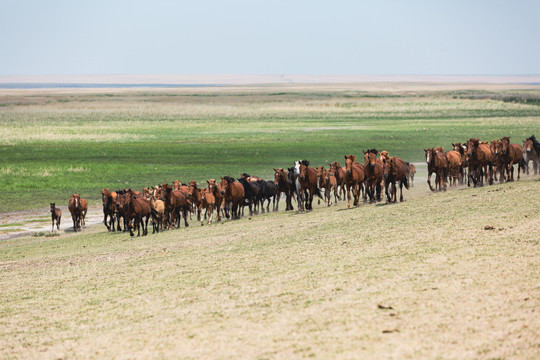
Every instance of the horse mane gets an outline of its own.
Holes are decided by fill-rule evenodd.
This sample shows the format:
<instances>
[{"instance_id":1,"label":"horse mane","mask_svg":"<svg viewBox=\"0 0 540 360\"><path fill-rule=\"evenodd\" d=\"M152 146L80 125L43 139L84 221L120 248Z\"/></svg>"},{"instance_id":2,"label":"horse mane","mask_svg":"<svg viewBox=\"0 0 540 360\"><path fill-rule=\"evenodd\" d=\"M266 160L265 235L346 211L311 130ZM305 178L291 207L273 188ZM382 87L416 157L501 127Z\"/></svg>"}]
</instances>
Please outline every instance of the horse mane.
<instances>
[{"instance_id":1,"label":"horse mane","mask_svg":"<svg viewBox=\"0 0 540 360\"><path fill-rule=\"evenodd\" d=\"M252 176L246 173L242 173L241 177L245 178L249 178Z\"/></svg>"},{"instance_id":2,"label":"horse mane","mask_svg":"<svg viewBox=\"0 0 540 360\"><path fill-rule=\"evenodd\" d=\"M509 144L510 142L510 137L503 137L500 139L504 141L505 139Z\"/></svg>"},{"instance_id":3,"label":"horse mane","mask_svg":"<svg viewBox=\"0 0 540 360\"><path fill-rule=\"evenodd\" d=\"M236 180L237 179L230 177L232 176L225 176L224 179L229 183L235 182Z\"/></svg>"},{"instance_id":4,"label":"horse mane","mask_svg":"<svg viewBox=\"0 0 540 360\"><path fill-rule=\"evenodd\" d=\"M376 150L378 149L372 148L374 149L368 149L367 153L368 151L368 153L372 153L376 155L377 155L380 153Z\"/></svg>"},{"instance_id":5,"label":"horse mane","mask_svg":"<svg viewBox=\"0 0 540 360\"><path fill-rule=\"evenodd\" d=\"M533 144L533 146L535 150L539 155L540 153L540 143L535 137L535 135L531 135L531 137L527 138L527 140L531 140Z\"/></svg>"},{"instance_id":6,"label":"horse mane","mask_svg":"<svg viewBox=\"0 0 540 360\"><path fill-rule=\"evenodd\" d=\"M307 160L303 160L299 162L301 163L300 164L307 166L309 166L310 162Z\"/></svg>"}]
</instances>

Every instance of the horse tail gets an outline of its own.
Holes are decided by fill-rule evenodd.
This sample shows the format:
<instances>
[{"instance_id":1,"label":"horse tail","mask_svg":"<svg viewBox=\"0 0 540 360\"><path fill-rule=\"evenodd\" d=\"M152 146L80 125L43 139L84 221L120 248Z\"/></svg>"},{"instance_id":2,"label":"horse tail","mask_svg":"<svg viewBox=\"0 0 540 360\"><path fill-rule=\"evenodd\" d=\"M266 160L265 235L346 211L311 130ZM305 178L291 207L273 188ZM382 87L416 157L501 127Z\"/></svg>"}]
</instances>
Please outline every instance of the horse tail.
<instances>
[{"instance_id":1,"label":"horse tail","mask_svg":"<svg viewBox=\"0 0 540 360\"><path fill-rule=\"evenodd\" d=\"M407 190L409 190L409 185L408 176L405 176L403 182Z\"/></svg>"}]
</instances>

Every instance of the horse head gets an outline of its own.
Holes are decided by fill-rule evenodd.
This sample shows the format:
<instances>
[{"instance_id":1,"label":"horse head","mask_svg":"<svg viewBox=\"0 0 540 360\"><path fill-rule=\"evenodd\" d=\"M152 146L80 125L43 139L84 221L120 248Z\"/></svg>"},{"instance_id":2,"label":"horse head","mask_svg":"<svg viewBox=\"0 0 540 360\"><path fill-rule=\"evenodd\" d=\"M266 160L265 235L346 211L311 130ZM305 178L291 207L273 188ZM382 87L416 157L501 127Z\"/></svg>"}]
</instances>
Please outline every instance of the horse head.
<instances>
[{"instance_id":1,"label":"horse head","mask_svg":"<svg viewBox=\"0 0 540 360\"><path fill-rule=\"evenodd\" d=\"M474 151L474 149L478 148L479 144L479 139L477 138L471 138L471 139L467 141L466 146L467 144L467 156L471 159Z\"/></svg>"},{"instance_id":2,"label":"horse head","mask_svg":"<svg viewBox=\"0 0 540 360\"><path fill-rule=\"evenodd\" d=\"M352 173L353 164L356 159L356 156L352 155L346 155L344 156L345 160L346 174L349 175Z\"/></svg>"},{"instance_id":3,"label":"horse head","mask_svg":"<svg viewBox=\"0 0 540 360\"><path fill-rule=\"evenodd\" d=\"M51 214L52 213L54 213L55 209L55 203L50 203Z\"/></svg>"},{"instance_id":4,"label":"horse head","mask_svg":"<svg viewBox=\"0 0 540 360\"><path fill-rule=\"evenodd\" d=\"M510 142L510 138L508 137L504 137L500 139L501 143L501 154L506 156L509 152Z\"/></svg>"}]
</instances>

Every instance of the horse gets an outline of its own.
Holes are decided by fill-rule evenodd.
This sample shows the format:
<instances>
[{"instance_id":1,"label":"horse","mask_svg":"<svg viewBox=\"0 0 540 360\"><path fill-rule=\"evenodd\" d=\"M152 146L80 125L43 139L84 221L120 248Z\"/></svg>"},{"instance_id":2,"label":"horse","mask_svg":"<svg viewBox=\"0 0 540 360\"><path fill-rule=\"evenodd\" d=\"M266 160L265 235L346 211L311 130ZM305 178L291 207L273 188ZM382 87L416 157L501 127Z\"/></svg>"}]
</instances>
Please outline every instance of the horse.
<instances>
[{"instance_id":1,"label":"horse","mask_svg":"<svg viewBox=\"0 0 540 360\"><path fill-rule=\"evenodd\" d=\"M180 222L181 218L180 211L184 219L185 227L189 226L187 219L187 215L188 211L192 206L189 200L187 195L184 191L180 190L173 190L173 187L172 187L166 183L162 185L162 194L163 200L165 204L166 212L165 218L169 220L169 229L171 229L175 226L180 227ZM177 218L178 220L178 224L176 224Z\"/></svg>"},{"instance_id":2,"label":"horse","mask_svg":"<svg viewBox=\"0 0 540 360\"><path fill-rule=\"evenodd\" d=\"M307 194L308 198L305 199L305 209L303 203L299 203L299 208L302 210L312 210L313 195L317 195L320 199L321 197L320 191L317 185L317 175L316 171L313 167L309 167L309 160L304 160L300 161L295 161L295 171L300 188L300 194L302 198Z\"/></svg>"},{"instance_id":3,"label":"horse","mask_svg":"<svg viewBox=\"0 0 540 360\"><path fill-rule=\"evenodd\" d=\"M201 194L201 201L202 209L205 209L205 212L204 217L205 218L201 220L201 226L205 225L204 224L204 220L207 219L207 224L211 224L213 220L213 214L214 210L216 207L216 200L214 194L208 189L202 189Z\"/></svg>"},{"instance_id":4,"label":"horse","mask_svg":"<svg viewBox=\"0 0 540 360\"><path fill-rule=\"evenodd\" d=\"M221 195L224 196L225 202L227 204L231 203L231 219L240 219L240 205L243 209L243 205L245 198L244 186L239 182L235 181L235 179L229 176L224 176L226 177L221 177L221 187L222 185Z\"/></svg>"},{"instance_id":5,"label":"horse","mask_svg":"<svg viewBox=\"0 0 540 360\"><path fill-rule=\"evenodd\" d=\"M443 149L439 147L440 148L432 148L424 149L425 153L426 161L428 168L428 180L427 178L428 185L431 191L446 191L446 185L447 165L448 163L445 154L437 149ZM435 173L436 177L435 182L435 190L431 185L431 181L430 181L432 173Z\"/></svg>"},{"instance_id":6,"label":"horse","mask_svg":"<svg viewBox=\"0 0 540 360\"><path fill-rule=\"evenodd\" d=\"M153 234L156 232L163 231L163 227L165 219L165 204L163 200L157 198L153 195L154 191L150 191L144 198L149 202L151 209L151 213L153 229Z\"/></svg>"},{"instance_id":7,"label":"horse","mask_svg":"<svg viewBox=\"0 0 540 360\"><path fill-rule=\"evenodd\" d=\"M383 165L381 161L376 158L377 153L376 149L370 149L366 151L363 151L364 155L364 167L366 188L366 192L370 198L370 203L374 203L376 201L382 201L381 191L382 193L383 169Z\"/></svg>"},{"instance_id":8,"label":"horse","mask_svg":"<svg viewBox=\"0 0 540 360\"><path fill-rule=\"evenodd\" d=\"M264 202L268 200L266 211L268 213L270 212L269 208L271 201L273 206L273 211L277 210L276 209L276 197L277 189L276 185L273 181L257 180L260 187L260 204L263 214L264 212Z\"/></svg>"},{"instance_id":9,"label":"horse","mask_svg":"<svg viewBox=\"0 0 540 360\"><path fill-rule=\"evenodd\" d=\"M406 163L409 167L409 179L408 181L410 186L413 187L414 187L414 177L416 172L416 168L414 164L412 163Z\"/></svg>"},{"instance_id":10,"label":"horse","mask_svg":"<svg viewBox=\"0 0 540 360\"><path fill-rule=\"evenodd\" d=\"M345 182L345 175L346 169L345 167L341 167L340 163L338 161L334 161L334 162L328 164L334 170L334 174L336 178L337 183L340 189L338 195L338 196L341 201L341 197L345 198L345 187L346 189Z\"/></svg>"},{"instance_id":11,"label":"horse","mask_svg":"<svg viewBox=\"0 0 540 360\"><path fill-rule=\"evenodd\" d=\"M201 189L198 188L197 185L196 181L190 181L189 185L188 186L188 197L191 201L193 205L193 207L196 212L197 216L197 220L200 221L201 211Z\"/></svg>"},{"instance_id":12,"label":"horse","mask_svg":"<svg viewBox=\"0 0 540 360\"><path fill-rule=\"evenodd\" d=\"M208 188L208 192L214 196L215 200L215 206L217 213L217 221L220 222L221 220L221 213L224 200L223 196L221 194L221 189L219 185L214 178L209 180L207 180Z\"/></svg>"},{"instance_id":13,"label":"horse","mask_svg":"<svg viewBox=\"0 0 540 360\"><path fill-rule=\"evenodd\" d=\"M460 153L454 150L452 150L445 153L447 161L447 173L449 178L450 186L455 186L459 183L460 184L464 183L463 182L462 161Z\"/></svg>"},{"instance_id":14,"label":"horse","mask_svg":"<svg viewBox=\"0 0 540 360\"><path fill-rule=\"evenodd\" d=\"M55 221L56 223L57 230L59 230L59 228L61 220L62 212L60 208L56 208L55 203L50 203L50 209L52 221L52 227L51 231L52 233L54 231Z\"/></svg>"},{"instance_id":15,"label":"horse","mask_svg":"<svg viewBox=\"0 0 540 360\"><path fill-rule=\"evenodd\" d=\"M523 141L523 157L525 164L525 168L528 175L529 173L529 166L528 164L531 160L533 163L534 175L537 175L540 163L540 154L536 150L536 148L540 149L540 143L536 139L534 135ZM535 143L538 144L535 149Z\"/></svg>"},{"instance_id":16,"label":"horse","mask_svg":"<svg viewBox=\"0 0 540 360\"><path fill-rule=\"evenodd\" d=\"M243 185L244 191L244 206L247 205L250 212L250 217L254 213L258 213L258 208L260 197L260 187L257 182L253 182L248 181L246 177L239 177L238 182ZM243 210L242 214L243 216ZM243 205L242 208L243 209Z\"/></svg>"},{"instance_id":17,"label":"horse","mask_svg":"<svg viewBox=\"0 0 540 360\"><path fill-rule=\"evenodd\" d=\"M337 204L338 198L338 194L337 181L333 168L328 168L330 169L325 169L324 174L324 178L325 198L326 196L328 206L332 205L331 204L331 195L333 192L334 196L334 204Z\"/></svg>"},{"instance_id":18,"label":"horse","mask_svg":"<svg viewBox=\"0 0 540 360\"><path fill-rule=\"evenodd\" d=\"M292 192L293 184L289 180L289 172L282 168L274 169L275 172L274 177L274 182L276 186L276 194L277 198L275 210L276 212L278 209L281 193L285 193L286 199L286 211L290 210L294 210L294 206L293 208L292 203L293 190Z\"/></svg>"},{"instance_id":19,"label":"horse","mask_svg":"<svg viewBox=\"0 0 540 360\"><path fill-rule=\"evenodd\" d=\"M520 180L520 173L521 169L525 167L523 156L523 150L520 144L510 144L510 137L504 137L500 139L502 144L501 149L501 159L504 165L506 165L507 175L507 181L514 181L514 170L513 165L518 163L518 171L517 180Z\"/></svg>"},{"instance_id":20,"label":"horse","mask_svg":"<svg viewBox=\"0 0 540 360\"><path fill-rule=\"evenodd\" d=\"M86 199L81 198L79 194L73 194L71 198L68 203L68 208L72 216L73 224L73 228L74 232L82 230L80 225L85 226L85 222L84 220L87 212L88 206Z\"/></svg>"},{"instance_id":21,"label":"horse","mask_svg":"<svg viewBox=\"0 0 540 360\"><path fill-rule=\"evenodd\" d=\"M499 181L502 183L505 179L506 166L503 161L502 154L502 141L495 139L490 142L490 150L492 154L493 168L493 177L494 181L497 181L497 173L499 173Z\"/></svg>"},{"instance_id":22,"label":"horse","mask_svg":"<svg viewBox=\"0 0 540 360\"><path fill-rule=\"evenodd\" d=\"M108 189L104 188L101 193L102 193L102 201L103 211L104 215L103 224L107 227L108 231L115 231L115 219L117 211L116 205L116 201L117 193L109 191Z\"/></svg>"},{"instance_id":23,"label":"horse","mask_svg":"<svg viewBox=\"0 0 540 360\"><path fill-rule=\"evenodd\" d=\"M365 177L364 168L361 164L355 162L357 157L353 155L344 155L346 168L344 182L347 188L347 208L350 208L350 203L351 195L350 191L352 187L354 197L353 206L358 206L359 204L360 193L363 186L364 181Z\"/></svg>"},{"instance_id":24,"label":"horse","mask_svg":"<svg viewBox=\"0 0 540 360\"><path fill-rule=\"evenodd\" d=\"M408 181L409 175L409 168L407 164L400 158L393 156L386 159L383 170L385 187L385 191L387 199L387 203L397 202L397 192L396 183L399 182L400 188L400 202L404 202L403 193L403 185L405 185L406 189L409 189L409 185ZM391 190L389 194L388 190L391 185Z\"/></svg>"},{"instance_id":25,"label":"horse","mask_svg":"<svg viewBox=\"0 0 540 360\"><path fill-rule=\"evenodd\" d=\"M465 180L467 177L468 161L466 144L456 143L452 143L453 149L455 151L459 153L461 157L461 162L462 184L464 184Z\"/></svg>"},{"instance_id":26,"label":"horse","mask_svg":"<svg viewBox=\"0 0 540 360\"><path fill-rule=\"evenodd\" d=\"M474 187L478 186L483 186L483 181L484 173L486 173L488 184L492 185L493 181L492 171L493 173L493 157L490 149L487 143L481 143L478 138L472 138L467 141L467 156L469 160L468 181L468 186L470 186L470 180L472 179Z\"/></svg>"}]
</instances>

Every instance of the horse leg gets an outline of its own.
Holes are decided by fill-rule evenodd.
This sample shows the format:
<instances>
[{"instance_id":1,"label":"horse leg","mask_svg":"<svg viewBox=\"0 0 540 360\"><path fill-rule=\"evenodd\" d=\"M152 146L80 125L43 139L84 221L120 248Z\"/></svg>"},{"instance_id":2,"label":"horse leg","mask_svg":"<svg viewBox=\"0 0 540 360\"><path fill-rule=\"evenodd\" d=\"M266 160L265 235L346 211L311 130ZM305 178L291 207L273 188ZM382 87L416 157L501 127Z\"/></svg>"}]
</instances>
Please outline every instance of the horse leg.
<instances>
[{"instance_id":1,"label":"horse leg","mask_svg":"<svg viewBox=\"0 0 540 360\"><path fill-rule=\"evenodd\" d=\"M429 171L428 169L428 175L427 182L429 187L432 192L436 191L436 189L433 189L433 188L431 184L431 179L432 171ZM436 182L434 183L437 183L437 179Z\"/></svg>"},{"instance_id":2,"label":"horse leg","mask_svg":"<svg viewBox=\"0 0 540 360\"><path fill-rule=\"evenodd\" d=\"M403 181L400 181L400 202L403 202L404 201L403 194Z\"/></svg>"}]
</instances>

